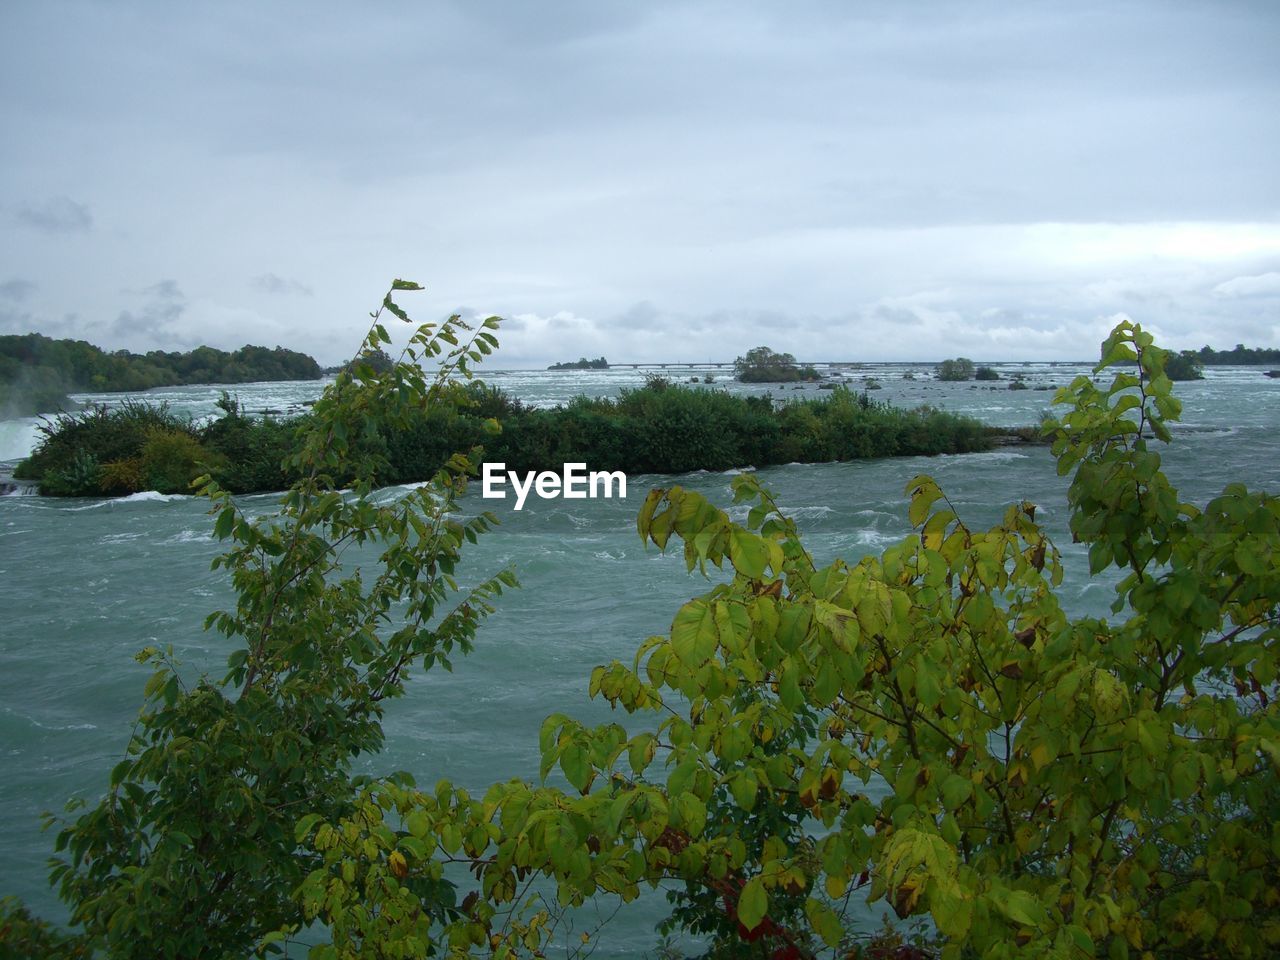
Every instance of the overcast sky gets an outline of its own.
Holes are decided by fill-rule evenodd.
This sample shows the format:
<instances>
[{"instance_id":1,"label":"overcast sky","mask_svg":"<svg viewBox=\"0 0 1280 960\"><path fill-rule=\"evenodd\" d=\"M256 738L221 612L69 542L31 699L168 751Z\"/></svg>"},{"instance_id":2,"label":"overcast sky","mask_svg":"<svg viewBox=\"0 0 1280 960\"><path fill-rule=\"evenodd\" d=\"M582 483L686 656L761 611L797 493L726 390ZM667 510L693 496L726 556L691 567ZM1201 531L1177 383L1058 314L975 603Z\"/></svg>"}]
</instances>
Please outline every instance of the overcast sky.
<instances>
[{"instance_id":1,"label":"overcast sky","mask_svg":"<svg viewBox=\"0 0 1280 960\"><path fill-rule=\"evenodd\" d=\"M0 12L0 332L35 331L133 349L282 344L333 363L353 350L390 279L405 276L429 287L403 302L422 321L455 311L508 317L495 365L513 367L603 354L612 360L727 360L760 343L813 360L1089 358L1119 314L1139 320L1172 346L1280 345L1280 4L1272 2L681 2L183 3L3 1Z\"/></svg>"}]
</instances>

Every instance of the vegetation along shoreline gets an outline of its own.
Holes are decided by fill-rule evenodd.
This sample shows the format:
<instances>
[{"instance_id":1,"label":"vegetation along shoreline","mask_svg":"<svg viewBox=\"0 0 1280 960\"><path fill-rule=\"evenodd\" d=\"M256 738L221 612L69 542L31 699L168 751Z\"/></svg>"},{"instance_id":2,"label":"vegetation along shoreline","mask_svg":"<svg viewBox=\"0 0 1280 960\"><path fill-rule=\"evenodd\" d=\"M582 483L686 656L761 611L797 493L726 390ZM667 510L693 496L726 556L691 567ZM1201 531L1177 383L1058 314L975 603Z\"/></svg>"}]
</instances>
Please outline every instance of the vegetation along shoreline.
<instances>
[{"instance_id":1,"label":"vegetation along shoreline","mask_svg":"<svg viewBox=\"0 0 1280 960\"><path fill-rule=\"evenodd\" d=\"M782 404L770 396L737 396L724 391L687 387L654 377L642 388L624 390L617 399L581 397L551 409L532 408L489 385L474 381L393 432L376 425L355 440L354 447L381 484L413 483L434 475L456 451L483 448L484 457L520 471L558 469L564 462L584 462L599 470L657 474L890 457L981 452L998 445L1036 441L1038 429L992 428L973 418L926 407L901 409L840 386L818 398L791 399ZM100 406L54 417L43 425L36 450L15 469L15 478L37 483L42 494L53 496L121 496L143 491L188 492L192 480L208 471L229 492L252 493L284 489L297 478L282 464L296 452L314 414L282 418L248 415L232 397L223 394L221 418L202 425L161 405L129 401L111 410Z\"/></svg>"}]
</instances>

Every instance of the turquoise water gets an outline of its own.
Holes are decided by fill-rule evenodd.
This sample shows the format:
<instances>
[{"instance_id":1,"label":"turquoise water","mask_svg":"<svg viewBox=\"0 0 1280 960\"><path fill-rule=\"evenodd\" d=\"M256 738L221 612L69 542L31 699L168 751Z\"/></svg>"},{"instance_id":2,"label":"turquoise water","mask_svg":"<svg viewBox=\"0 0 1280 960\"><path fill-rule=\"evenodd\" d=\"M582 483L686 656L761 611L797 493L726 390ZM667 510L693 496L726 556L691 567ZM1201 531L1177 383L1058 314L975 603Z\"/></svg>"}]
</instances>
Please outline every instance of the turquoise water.
<instances>
[{"instance_id":1,"label":"turquoise water","mask_svg":"<svg viewBox=\"0 0 1280 960\"><path fill-rule=\"evenodd\" d=\"M200 631L204 615L229 599L221 576L208 571L216 549L203 503L191 498L142 494L117 501L58 501L16 496L0 498L0 892L16 893L44 916L63 915L43 879L52 838L39 830L39 815L75 795L96 797L123 748L147 673L131 656L145 644L172 643L192 670L218 671L228 651L220 638ZM477 577L511 565L523 583L482 627L473 656L456 661L454 672L418 676L387 716L387 751L367 763L370 771L410 770L425 784L443 777L475 789L511 776L537 777L537 728L548 712L565 711L587 720L604 720L610 712L585 696L592 666L630 655L646 636L667 630L678 603L707 588L700 576L686 574L681 556L643 549L634 527L634 515L649 487L679 482L728 504L730 475L698 473L679 477L631 476L627 500L531 501L517 514L508 501L486 501L503 523L466 556L470 575ZM903 484L917 472L933 474L971 524L992 524L1011 501L1031 499L1068 559L1065 599L1073 612L1102 614L1110 604L1110 582L1090 582L1083 555L1066 534L1065 487L1045 447L1027 447L963 456L776 467L760 473L797 520L817 558L862 556L907 535ZM1167 469L1187 500L1203 501L1230 481L1280 490L1280 384L1253 368L1214 368L1203 382L1177 385L1185 405L1184 424L1166 455ZM909 405L928 403L1006 425L1034 423L1051 393L901 379L909 364L850 371L856 385L874 375L885 387L874 396ZM641 382L642 372L549 372L504 372L490 379L522 398L546 405L580 392L607 394ZM661 898L619 912L602 936L598 955L640 956L655 945ZM261 384L234 388L248 408L286 409L316 395L317 384ZM190 386L151 393L196 416L211 414L217 389ZM1083 367L1009 364L1002 371L1025 370L1032 384L1063 384ZM0 422L0 441L19 447L32 421ZM252 504L269 510L272 497L257 497ZM477 490L466 506L481 508Z\"/></svg>"}]
</instances>

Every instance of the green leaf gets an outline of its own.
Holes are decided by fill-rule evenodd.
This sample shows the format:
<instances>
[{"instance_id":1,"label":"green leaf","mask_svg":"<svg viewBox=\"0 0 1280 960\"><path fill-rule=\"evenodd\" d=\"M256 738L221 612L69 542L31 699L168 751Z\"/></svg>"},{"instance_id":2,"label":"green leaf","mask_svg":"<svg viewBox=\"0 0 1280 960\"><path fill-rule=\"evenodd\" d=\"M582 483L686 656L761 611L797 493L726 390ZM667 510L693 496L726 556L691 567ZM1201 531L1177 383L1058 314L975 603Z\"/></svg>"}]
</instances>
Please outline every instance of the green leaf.
<instances>
[{"instance_id":1,"label":"green leaf","mask_svg":"<svg viewBox=\"0 0 1280 960\"><path fill-rule=\"evenodd\" d=\"M1046 918L1045 907L1028 891L1016 890L1009 893L999 904L1001 910L1014 922L1027 926L1038 926L1044 922Z\"/></svg>"},{"instance_id":2,"label":"green leaf","mask_svg":"<svg viewBox=\"0 0 1280 960\"><path fill-rule=\"evenodd\" d=\"M767 543L762 538L736 526L730 530L730 558L736 570L749 579L757 580L763 576L769 555Z\"/></svg>"},{"instance_id":3,"label":"green leaf","mask_svg":"<svg viewBox=\"0 0 1280 960\"><path fill-rule=\"evenodd\" d=\"M934 708L941 700L941 672L935 664L927 659L921 659L916 666L916 694L921 705L928 708Z\"/></svg>"},{"instance_id":4,"label":"green leaf","mask_svg":"<svg viewBox=\"0 0 1280 960\"><path fill-rule=\"evenodd\" d=\"M738 920L748 931L754 930L766 915L768 908L768 896L760 876L755 876L746 882L740 894L737 908Z\"/></svg>"},{"instance_id":5,"label":"green leaf","mask_svg":"<svg viewBox=\"0 0 1280 960\"><path fill-rule=\"evenodd\" d=\"M682 826L693 837L700 835L705 825L707 816L707 806L701 799L691 792L683 792L674 797L673 806L679 817Z\"/></svg>"},{"instance_id":6,"label":"green leaf","mask_svg":"<svg viewBox=\"0 0 1280 960\"><path fill-rule=\"evenodd\" d=\"M220 511L215 522L213 533L217 539L224 539L230 534L236 519L236 513L234 507L228 505Z\"/></svg>"},{"instance_id":7,"label":"green leaf","mask_svg":"<svg viewBox=\"0 0 1280 960\"><path fill-rule=\"evenodd\" d=\"M656 508L664 495L664 491L655 487L649 491L637 516L637 530L642 540L646 542L649 536L652 519Z\"/></svg>"},{"instance_id":8,"label":"green leaf","mask_svg":"<svg viewBox=\"0 0 1280 960\"><path fill-rule=\"evenodd\" d=\"M294 831L295 842L300 844L305 840L315 826L324 819L322 815L318 813L311 813L302 817L295 826Z\"/></svg>"},{"instance_id":9,"label":"green leaf","mask_svg":"<svg viewBox=\"0 0 1280 960\"><path fill-rule=\"evenodd\" d=\"M713 611L705 600L697 599L684 604L677 613L671 628L672 648L679 660L687 667L699 667L713 656L717 646L718 632Z\"/></svg>"},{"instance_id":10,"label":"green leaf","mask_svg":"<svg viewBox=\"0 0 1280 960\"><path fill-rule=\"evenodd\" d=\"M744 810L750 811L755 807L759 790L759 785L756 774L748 767L736 773L730 778L730 790L738 806Z\"/></svg>"},{"instance_id":11,"label":"green leaf","mask_svg":"<svg viewBox=\"0 0 1280 960\"><path fill-rule=\"evenodd\" d=\"M634 737L628 750L628 760L633 771L637 776L643 773L654 758L656 746L656 741L653 735L649 733L641 733Z\"/></svg>"},{"instance_id":12,"label":"green leaf","mask_svg":"<svg viewBox=\"0 0 1280 960\"><path fill-rule=\"evenodd\" d=\"M414 810L406 817L405 824L412 837L420 839L426 837L430 829L430 821L426 814L420 810Z\"/></svg>"},{"instance_id":13,"label":"green leaf","mask_svg":"<svg viewBox=\"0 0 1280 960\"><path fill-rule=\"evenodd\" d=\"M384 308L400 319L405 322L410 322L410 319L406 312L393 301L389 293L384 299L383 304Z\"/></svg>"},{"instance_id":14,"label":"green leaf","mask_svg":"<svg viewBox=\"0 0 1280 960\"><path fill-rule=\"evenodd\" d=\"M927 518L931 505L943 496L942 491L931 478L922 475L914 478L909 483L907 487L911 497L908 513L909 522L913 528L920 527Z\"/></svg>"},{"instance_id":15,"label":"green leaf","mask_svg":"<svg viewBox=\"0 0 1280 960\"><path fill-rule=\"evenodd\" d=\"M594 776L594 772L591 767L587 751L575 743L569 743L562 752L560 758L560 766L566 777L572 785L580 791L585 793Z\"/></svg>"},{"instance_id":16,"label":"green leaf","mask_svg":"<svg viewBox=\"0 0 1280 960\"><path fill-rule=\"evenodd\" d=\"M963 803L972 795L973 783L969 778L955 773L950 773L942 781L941 790L943 801L947 809L953 811L958 810Z\"/></svg>"},{"instance_id":17,"label":"green leaf","mask_svg":"<svg viewBox=\"0 0 1280 960\"><path fill-rule=\"evenodd\" d=\"M844 933L843 927L834 911L825 904L811 897L806 899L805 906L805 913L810 925L828 947L836 948L843 939Z\"/></svg>"},{"instance_id":18,"label":"green leaf","mask_svg":"<svg viewBox=\"0 0 1280 960\"><path fill-rule=\"evenodd\" d=\"M132 770L134 765L134 760L127 759L119 762L111 771L109 781L111 787L116 787L127 777Z\"/></svg>"}]
</instances>

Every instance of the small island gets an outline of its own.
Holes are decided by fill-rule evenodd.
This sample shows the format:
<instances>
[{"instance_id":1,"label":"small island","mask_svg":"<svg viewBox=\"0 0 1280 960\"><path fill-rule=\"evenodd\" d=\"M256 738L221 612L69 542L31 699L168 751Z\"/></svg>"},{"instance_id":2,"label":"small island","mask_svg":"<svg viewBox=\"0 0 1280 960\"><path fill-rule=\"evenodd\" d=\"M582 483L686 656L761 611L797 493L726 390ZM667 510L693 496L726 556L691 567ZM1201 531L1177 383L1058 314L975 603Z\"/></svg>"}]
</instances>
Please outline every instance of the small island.
<instances>
[{"instance_id":1,"label":"small island","mask_svg":"<svg viewBox=\"0 0 1280 960\"><path fill-rule=\"evenodd\" d=\"M778 353L766 346L761 346L752 349L735 360L734 366L737 379L742 382L772 383L804 381L815 381L821 379L821 375L811 366L800 366L793 355L789 353Z\"/></svg>"},{"instance_id":2,"label":"small island","mask_svg":"<svg viewBox=\"0 0 1280 960\"><path fill-rule=\"evenodd\" d=\"M376 481L383 484L414 483L434 475L457 449L484 448L485 458L521 472L555 470L569 462L586 462L595 470L653 474L876 458L973 452L1034 437L1011 437L1016 431L985 426L975 419L925 407L912 410L897 408L841 386L819 397L780 403L770 396L747 396L676 384L655 375L643 387L623 389L617 397L582 397L554 408L535 408L477 380L395 428L360 436L351 454L381 462ZM38 484L41 494L52 496L121 496L148 490L170 493L189 492L191 480L208 472L228 492L249 493L285 489L298 478L292 467L312 412L290 417L250 416L225 392L218 405L224 415L210 422L196 422L161 405L134 402L113 410L98 406L72 414L62 414L43 426L36 450L14 470L14 478Z\"/></svg>"},{"instance_id":3,"label":"small island","mask_svg":"<svg viewBox=\"0 0 1280 960\"><path fill-rule=\"evenodd\" d=\"M588 359L583 357L576 361L571 361L556 363L546 369L555 371L568 370L609 369L610 365L604 356L594 359Z\"/></svg>"},{"instance_id":4,"label":"small island","mask_svg":"<svg viewBox=\"0 0 1280 960\"><path fill-rule=\"evenodd\" d=\"M972 379L975 374L975 363L967 357L958 357L942 361L936 366L935 371L938 380L946 382L963 382Z\"/></svg>"}]
</instances>

